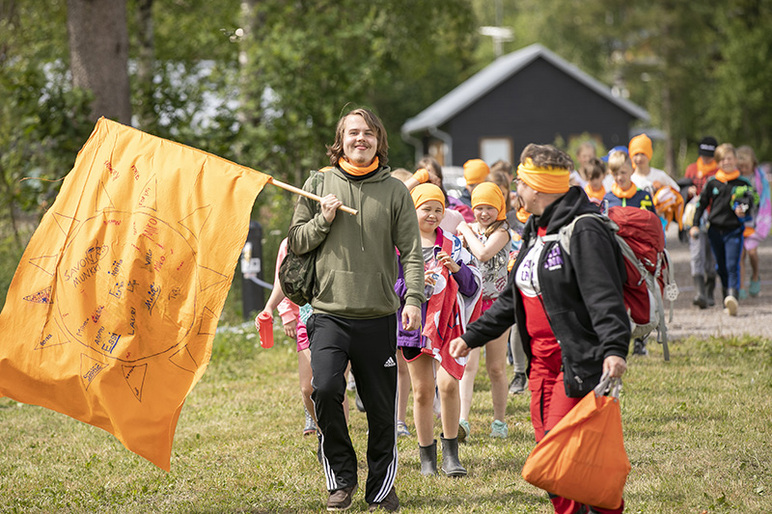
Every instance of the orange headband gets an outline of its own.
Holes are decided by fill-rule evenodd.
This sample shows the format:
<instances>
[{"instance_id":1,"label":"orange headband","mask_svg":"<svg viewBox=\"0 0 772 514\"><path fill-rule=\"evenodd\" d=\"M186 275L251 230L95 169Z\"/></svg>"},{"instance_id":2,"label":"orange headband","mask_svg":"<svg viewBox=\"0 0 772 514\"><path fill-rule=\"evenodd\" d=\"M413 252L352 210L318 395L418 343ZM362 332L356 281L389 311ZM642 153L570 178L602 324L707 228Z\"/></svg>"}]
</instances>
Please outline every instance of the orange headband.
<instances>
[{"instance_id":1,"label":"orange headband","mask_svg":"<svg viewBox=\"0 0 772 514\"><path fill-rule=\"evenodd\" d=\"M479 205L490 205L498 210L496 221L506 219L506 206L503 194L499 186L491 182L483 182L474 189L471 196L471 203L473 208Z\"/></svg>"},{"instance_id":2,"label":"orange headband","mask_svg":"<svg viewBox=\"0 0 772 514\"><path fill-rule=\"evenodd\" d=\"M530 187L536 191L544 193L553 193L558 194L567 192L569 188L569 178L570 174L569 170L565 168L539 167L535 166L531 158L526 158L525 162L519 165L517 171L518 178L524 182Z\"/></svg>"},{"instance_id":3,"label":"orange headband","mask_svg":"<svg viewBox=\"0 0 772 514\"><path fill-rule=\"evenodd\" d=\"M436 185L429 183L423 183L412 189L411 196L416 209L422 204L432 200L439 202L444 212L445 208L445 199L441 189Z\"/></svg>"}]
</instances>

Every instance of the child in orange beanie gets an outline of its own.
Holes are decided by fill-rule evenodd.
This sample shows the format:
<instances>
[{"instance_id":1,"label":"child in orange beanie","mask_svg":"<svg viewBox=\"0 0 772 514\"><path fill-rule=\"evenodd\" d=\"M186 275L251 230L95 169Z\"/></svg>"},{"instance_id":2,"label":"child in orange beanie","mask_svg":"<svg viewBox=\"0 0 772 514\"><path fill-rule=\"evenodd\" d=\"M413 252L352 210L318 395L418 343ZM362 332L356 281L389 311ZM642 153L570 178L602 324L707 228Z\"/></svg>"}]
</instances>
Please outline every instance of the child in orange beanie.
<instances>
[{"instance_id":1,"label":"child in orange beanie","mask_svg":"<svg viewBox=\"0 0 772 514\"><path fill-rule=\"evenodd\" d=\"M506 219L506 209L504 196L499 187L491 182L484 182L476 187L472 193L472 205L476 222L469 224L461 223L458 229L470 251L479 261L482 274L482 311L487 310L505 287L507 282L507 266L509 258L510 236ZM508 437L508 427L504 420L508 390L508 381L506 376L507 344L509 331L488 343L486 350L486 367L491 383L491 393L493 401L494 420L491 426L490 437L503 438ZM465 373L461 381L461 410L459 438L463 441L470 431L468 420L472 400L475 376L479 366L480 350L477 349L470 354Z\"/></svg>"}]
</instances>

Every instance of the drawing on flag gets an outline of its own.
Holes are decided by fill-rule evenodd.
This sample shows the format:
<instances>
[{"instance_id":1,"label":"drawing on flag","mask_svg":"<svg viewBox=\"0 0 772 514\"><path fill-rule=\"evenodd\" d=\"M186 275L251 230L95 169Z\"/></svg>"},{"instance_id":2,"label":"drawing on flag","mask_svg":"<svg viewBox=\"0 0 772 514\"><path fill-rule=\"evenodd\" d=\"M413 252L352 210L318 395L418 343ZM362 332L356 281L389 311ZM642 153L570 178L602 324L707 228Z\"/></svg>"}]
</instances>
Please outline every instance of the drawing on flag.
<instances>
[{"instance_id":1,"label":"drawing on flag","mask_svg":"<svg viewBox=\"0 0 772 514\"><path fill-rule=\"evenodd\" d=\"M215 331L247 233L254 199L271 177L213 155L163 139L102 118L82 148L55 201L28 244L12 282L0 318L0 394L16 400L52 409L111 432L129 449L168 471L174 432L185 398L206 370Z\"/></svg>"}]
</instances>

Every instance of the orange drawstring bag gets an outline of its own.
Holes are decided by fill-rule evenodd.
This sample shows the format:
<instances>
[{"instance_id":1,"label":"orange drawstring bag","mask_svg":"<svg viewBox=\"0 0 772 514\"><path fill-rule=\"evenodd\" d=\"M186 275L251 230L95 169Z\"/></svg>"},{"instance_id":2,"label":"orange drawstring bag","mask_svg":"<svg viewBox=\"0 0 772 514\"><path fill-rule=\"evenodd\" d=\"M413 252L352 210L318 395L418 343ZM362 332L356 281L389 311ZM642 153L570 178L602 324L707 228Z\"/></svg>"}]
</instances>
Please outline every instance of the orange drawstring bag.
<instances>
[{"instance_id":1,"label":"orange drawstring bag","mask_svg":"<svg viewBox=\"0 0 772 514\"><path fill-rule=\"evenodd\" d=\"M618 508L622 503L622 493L631 466L624 447L619 400L621 380L604 377L596 388L585 396L537 445L526 460L522 472L523 478L530 483L555 495L580 502L586 505L610 509ZM604 395L610 388L610 396Z\"/></svg>"}]
</instances>

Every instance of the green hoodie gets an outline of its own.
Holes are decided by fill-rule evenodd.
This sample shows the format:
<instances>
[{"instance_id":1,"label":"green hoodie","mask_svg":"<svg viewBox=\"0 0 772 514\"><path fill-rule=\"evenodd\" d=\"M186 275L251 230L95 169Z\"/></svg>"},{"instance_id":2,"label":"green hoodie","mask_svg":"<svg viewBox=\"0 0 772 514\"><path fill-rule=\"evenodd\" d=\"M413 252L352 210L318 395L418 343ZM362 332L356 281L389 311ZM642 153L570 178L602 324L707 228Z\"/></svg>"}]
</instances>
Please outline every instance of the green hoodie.
<instances>
[{"instance_id":1,"label":"green hoodie","mask_svg":"<svg viewBox=\"0 0 772 514\"><path fill-rule=\"evenodd\" d=\"M424 301L424 266L416 213L410 194L404 184L391 176L389 168L383 166L364 179L357 181L337 167L325 168L323 188L317 195L334 194L343 204L359 211L356 217L338 210L332 224L328 223L322 215L316 202L301 196L298 200L289 230L288 243L293 252L299 255L316 249L314 297L311 304L315 312L360 319L383 317L396 312L400 304L393 287L398 277L398 264L395 246L400 252L407 286L406 305L420 306ZM303 188L313 192L312 178L308 178Z\"/></svg>"}]
</instances>

